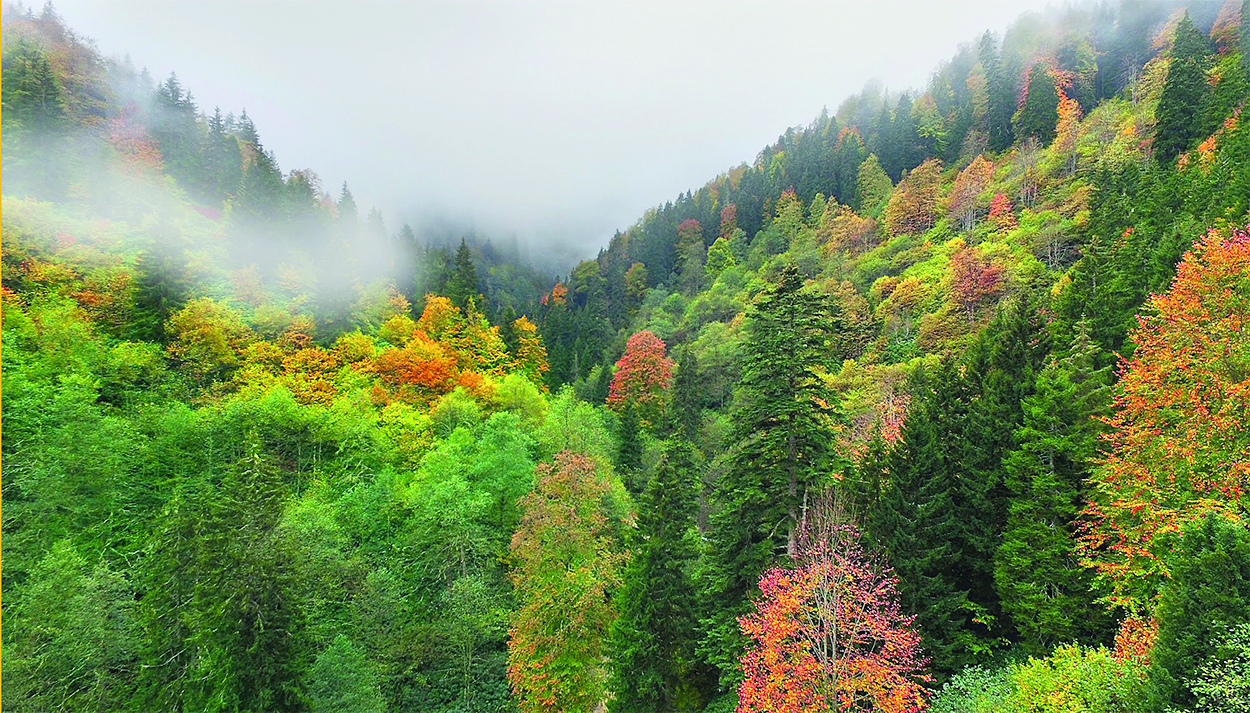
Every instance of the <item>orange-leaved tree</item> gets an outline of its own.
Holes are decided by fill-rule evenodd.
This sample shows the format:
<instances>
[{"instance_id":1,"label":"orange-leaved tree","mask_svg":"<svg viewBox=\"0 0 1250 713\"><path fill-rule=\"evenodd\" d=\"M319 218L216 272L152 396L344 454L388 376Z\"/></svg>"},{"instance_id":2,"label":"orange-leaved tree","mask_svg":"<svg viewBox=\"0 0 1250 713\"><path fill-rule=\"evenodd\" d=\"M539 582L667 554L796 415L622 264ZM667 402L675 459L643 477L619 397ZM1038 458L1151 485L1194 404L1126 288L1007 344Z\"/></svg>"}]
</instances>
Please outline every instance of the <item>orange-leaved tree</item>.
<instances>
[{"instance_id":1,"label":"orange-leaved tree","mask_svg":"<svg viewBox=\"0 0 1250 713\"><path fill-rule=\"evenodd\" d=\"M867 553L860 544L860 532L827 490L805 514L800 530L798 550L791 568L773 568L763 575L754 611L739 620L743 633L751 640L741 660L744 678L739 687L739 713L807 713L870 710L892 713L920 711L926 703L924 660L919 647L920 635L912 626L913 617L904 615L899 608L896 578L880 557Z\"/></svg>"},{"instance_id":2,"label":"orange-leaved tree","mask_svg":"<svg viewBox=\"0 0 1250 713\"><path fill-rule=\"evenodd\" d=\"M1108 455L1094 473L1081 544L1086 563L1111 590L1110 602L1139 611L1168 575L1165 557L1183 525L1209 511L1244 514L1250 503L1250 330L1250 232L1239 230L1226 237L1213 230L1184 255L1170 291L1152 297L1131 338L1137 344L1131 359L1123 361L1114 414L1108 419Z\"/></svg>"}]
</instances>

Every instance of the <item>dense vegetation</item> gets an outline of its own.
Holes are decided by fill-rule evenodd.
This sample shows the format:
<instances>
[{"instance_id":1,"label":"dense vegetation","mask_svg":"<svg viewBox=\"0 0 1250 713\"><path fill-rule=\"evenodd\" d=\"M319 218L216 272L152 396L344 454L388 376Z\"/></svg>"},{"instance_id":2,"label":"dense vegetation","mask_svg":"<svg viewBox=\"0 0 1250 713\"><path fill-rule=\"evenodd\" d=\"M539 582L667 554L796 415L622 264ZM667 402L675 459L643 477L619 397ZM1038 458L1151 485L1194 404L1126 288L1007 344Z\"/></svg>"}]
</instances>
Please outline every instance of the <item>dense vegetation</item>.
<instances>
[{"instance_id":1,"label":"dense vegetation","mask_svg":"<svg viewBox=\"0 0 1250 713\"><path fill-rule=\"evenodd\" d=\"M248 116L202 111L173 75L158 85L126 62L103 58L55 15L11 7L4 12L3 100L4 710L618 711L1245 711L1250 704L1250 335L1250 130L1242 116L1250 73L1250 1L1080 5L1022 18L1001 37L988 32L937 69L925 90L892 95L873 84L738 167L646 215L554 285L509 247L387 231L376 209L362 218L346 185L332 198L311 170L281 171Z\"/></svg>"}]
</instances>

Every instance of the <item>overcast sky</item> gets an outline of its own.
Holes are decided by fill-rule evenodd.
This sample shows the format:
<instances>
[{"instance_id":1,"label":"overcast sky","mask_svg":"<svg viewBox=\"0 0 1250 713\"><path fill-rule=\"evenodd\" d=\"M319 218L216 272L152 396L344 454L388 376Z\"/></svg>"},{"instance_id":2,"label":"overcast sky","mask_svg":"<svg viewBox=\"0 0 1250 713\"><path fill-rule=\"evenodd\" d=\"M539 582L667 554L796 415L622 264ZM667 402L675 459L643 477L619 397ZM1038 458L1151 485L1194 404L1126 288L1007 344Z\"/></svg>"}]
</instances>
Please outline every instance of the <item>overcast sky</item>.
<instances>
[{"instance_id":1,"label":"overcast sky","mask_svg":"<svg viewBox=\"0 0 1250 713\"><path fill-rule=\"evenodd\" d=\"M434 212L471 220L488 232L514 231L537 240L576 244L586 257L647 210L753 156L789 126L805 124L876 76L893 90L922 86L937 63L988 28L1000 32L1020 13L1046 6L1044 0L939 2L919 0L805 3L553 2L542 3L288 2L110 2L99 0L57 0L56 8L74 30L95 40L105 55L126 55L160 79L174 70L204 110L247 111L284 169L312 168L335 193L346 179L362 208L379 207L393 231L400 220Z\"/></svg>"}]
</instances>

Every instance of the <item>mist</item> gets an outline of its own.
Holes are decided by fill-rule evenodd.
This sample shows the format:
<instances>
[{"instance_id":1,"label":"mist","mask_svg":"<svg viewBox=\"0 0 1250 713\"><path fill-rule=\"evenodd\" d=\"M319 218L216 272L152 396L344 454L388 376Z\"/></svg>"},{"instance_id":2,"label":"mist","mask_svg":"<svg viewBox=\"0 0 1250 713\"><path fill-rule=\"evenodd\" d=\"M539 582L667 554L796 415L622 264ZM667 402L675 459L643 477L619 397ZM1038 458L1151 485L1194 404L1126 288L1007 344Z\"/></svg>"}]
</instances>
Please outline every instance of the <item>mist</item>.
<instances>
[{"instance_id":1,"label":"mist","mask_svg":"<svg viewBox=\"0 0 1250 713\"><path fill-rule=\"evenodd\" d=\"M788 127L806 123L877 77L893 92L923 85L933 67L985 28L1000 32L1024 10L1044 8L1043 2L705 3L220 3L63 0L55 5L67 24L109 56L127 55L159 81L175 71L203 112L246 110L284 170L312 168L333 196L346 180L363 212L377 206L392 232L406 221L415 227L456 225L483 235L518 236L523 247L542 262L567 264L589 256L648 210L752 157Z\"/></svg>"}]
</instances>

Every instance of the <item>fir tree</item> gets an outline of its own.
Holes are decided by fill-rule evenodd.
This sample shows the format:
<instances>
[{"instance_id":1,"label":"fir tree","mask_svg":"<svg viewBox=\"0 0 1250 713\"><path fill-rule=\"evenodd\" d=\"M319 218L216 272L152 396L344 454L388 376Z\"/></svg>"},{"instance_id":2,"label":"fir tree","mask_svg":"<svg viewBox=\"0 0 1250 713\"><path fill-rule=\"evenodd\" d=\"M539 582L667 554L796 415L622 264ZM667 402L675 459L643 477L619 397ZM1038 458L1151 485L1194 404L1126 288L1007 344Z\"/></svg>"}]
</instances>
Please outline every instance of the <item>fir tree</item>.
<instances>
[{"instance_id":1,"label":"fir tree","mask_svg":"<svg viewBox=\"0 0 1250 713\"><path fill-rule=\"evenodd\" d=\"M1033 68L1029 76L1026 96L1018 115L1019 120L1016 136L1020 138L1035 137L1044 145L1049 144L1055 137L1058 114L1059 99L1054 80L1045 64L1038 62Z\"/></svg>"},{"instance_id":2,"label":"fir tree","mask_svg":"<svg viewBox=\"0 0 1250 713\"><path fill-rule=\"evenodd\" d=\"M469 302L478 298L478 275L470 250L463 238L455 254L454 266L446 287L447 296L454 304L462 309L467 309Z\"/></svg>"},{"instance_id":3,"label":"fir tree","mask_svg":"<svg viewBox=\"0 0 1250 713\"><path fill-rule=\"evenodd\" d=\"M1151 657L1151 679L1158 688L1158 709L1188 710L1194 703L1193 693L1181 684L1193 677L1211 643L1219 637L1228 625L1250 621L1250 531L1243 520L1209 512L1206 517L1189 524L1171 558L1171 580L1163 587L1156 610L1159 631Z\"/></svg>"}]
</instances>

